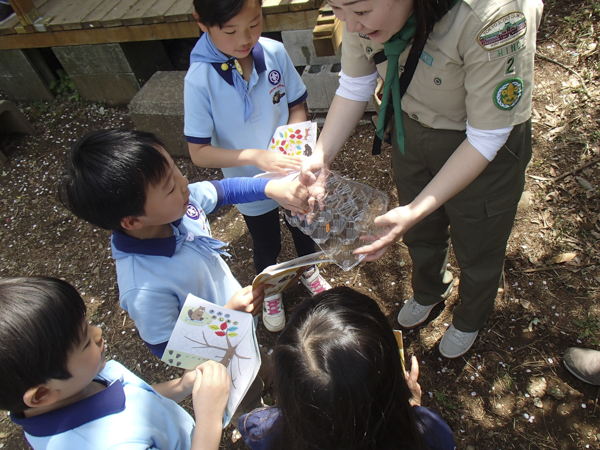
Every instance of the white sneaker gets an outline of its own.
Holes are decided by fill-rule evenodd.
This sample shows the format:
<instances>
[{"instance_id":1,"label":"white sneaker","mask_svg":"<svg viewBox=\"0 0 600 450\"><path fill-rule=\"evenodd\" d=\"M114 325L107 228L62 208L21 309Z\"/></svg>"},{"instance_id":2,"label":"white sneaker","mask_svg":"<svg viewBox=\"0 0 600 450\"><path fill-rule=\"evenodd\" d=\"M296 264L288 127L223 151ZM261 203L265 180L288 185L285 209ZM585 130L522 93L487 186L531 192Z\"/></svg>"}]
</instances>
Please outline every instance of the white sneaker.
<instances>
[{"instance_id":1,"label":"white sneaker","mask_svg":"<svg viewBox=\"0 0 600 450\"><path fill-rule=\"evenodd\" d=\"M263 305L263 322L268 331L275 332L281 331L284 327L286 322L285 319L285 315L281 293L265 298Z\"/></svg>"},{"instance_id":2,"label":"white sneaker","mask_svg":"<svg viewBox=\"0 0 600 450\"><path fill-rule=\"evenodd\" d=\"M440 342L439 349L441 355L447 358L456 358L466 353L472 346L477 336L479 331L469 332L463 332L455 328L453 324L451 324L443 336Z\"/></svg>"},{"instance_id":3,"label":"white sneaker","mask_svg":"<svg viewBox=\"0 0 600 450\"><path fill-rule=\"evenodd\" d=\"M319 270L317 266L313 266L312 268L307 269L304 273L300 278L300 280L304 286L308 289L312 296L332 288L327 281L321 276Z\"/></svg>"}]
</instances>

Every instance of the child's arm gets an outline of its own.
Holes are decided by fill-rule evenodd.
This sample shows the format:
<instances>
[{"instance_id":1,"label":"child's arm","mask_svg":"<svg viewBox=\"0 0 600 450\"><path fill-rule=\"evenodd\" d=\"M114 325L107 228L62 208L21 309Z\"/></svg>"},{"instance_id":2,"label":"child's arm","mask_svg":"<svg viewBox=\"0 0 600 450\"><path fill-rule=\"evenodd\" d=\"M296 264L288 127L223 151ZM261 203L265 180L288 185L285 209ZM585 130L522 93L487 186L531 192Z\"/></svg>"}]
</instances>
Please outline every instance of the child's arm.
<instances>
[{"instance_id":1,"label":"child's arm","mask_svg":"<svg viewBox=\"0 0 600 450\"><path fill-rule=\"evenodd\" d=\"M182 377L165 382L152 385L153 389L160 394L177 402L178 402L189 396L192 392L196 377L196 371L187 371Z\"/></svg>"},{"instance_id":2,"label":"child's arm","mask_svg":"<svg viewBox=\"0 0 600 450\"><path fill-rule=\"evenodd\" d=\"M302 102L290 108L289 109L289 115L288 124L298 123L303 122L307 120L306 112L304 102Z\"/></svg>"},{"instance_id":3,"label":"child's arm","mask_svg":"<svg viewBox=\"0 0 600 450\"><path fill-rule=\"evenodd\" d=\"M212 146L211 144L197 144L188 142L188 146L191 158L194 164L200 167L217 168L238 167L240 166L253 165L266 172L275 172L284 174L289 170L300 170L302 160L298 157L288 155L284 155L266 150L256 149L231 150Z\"/></svg>"},{"instance_id":4,"label":"child's arm","mask_svg":"<svg viewBox=\"0 0 600 450\"><path fill-rule=\"evenodd\" d=\"M250 313L255 316L260 313L264 297L264 289L263 285L259 285L254 291L251 286L247 286L237 291L230 299L225 306L226 308Z\"/></svg>"},{"instance_id":5,"label":"child's arm","mask_svg":"<svg viewBox=\"0 0 600 450\"><path fill-rule=\"evenodd\" d=\"M195 369L195 381L193 387L193 405L196 424L192 441L191 450L215 450L219 449L223 425L223 415L229 396L231 378L224 365L211 361L207 361Z\"/></svg>"},{"instance_id":6,"label":"child's arm","mask_svg":"<svg viewBox=\"0 0 600 450\"><path fill-rule=\"evenodd\" d=\"M207 214L213 212L220 207L224 205L246 203L271 198L287 209L295 213L308 211L309 189L297 181L285 182L278 180L269 180L258 178L238 177L209 182L216 188L220 198L212 211L206 210Z\"/></svg>"}]
</instances>

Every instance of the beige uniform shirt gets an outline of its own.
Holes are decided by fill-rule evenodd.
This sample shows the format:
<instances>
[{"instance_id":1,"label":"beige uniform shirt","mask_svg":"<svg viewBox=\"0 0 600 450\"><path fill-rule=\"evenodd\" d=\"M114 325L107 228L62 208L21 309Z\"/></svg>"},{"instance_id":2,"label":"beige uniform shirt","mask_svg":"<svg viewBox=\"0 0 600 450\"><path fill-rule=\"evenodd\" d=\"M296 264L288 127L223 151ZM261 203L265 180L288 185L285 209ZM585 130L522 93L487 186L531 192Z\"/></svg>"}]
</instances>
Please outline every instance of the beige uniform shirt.
<instances>
[{"instance_id":1,"label":"beige uniform shirt","mask_svg":"<svg viewBox=\"0 0 600 450\"><path fill-rule=\"evenodd\" d=\"M436 24L427 41L411 82L402 100L402 109L414 119L433 128L465 130L467 118L471 127L484 130L492 130L517 125L530 119L536 34L541 18L543 3L539 0L462 0L440 21ZM349 33L344 26L342 53L342 70L348 77L359 77L369 75L378 69L380 77L385 78L387 61L376 66L373 58L376 53L383 50L383 46L355 33ZM399 69L401 74L410 50L410 44L399 58Z\"/></svg>"}]
</instances>

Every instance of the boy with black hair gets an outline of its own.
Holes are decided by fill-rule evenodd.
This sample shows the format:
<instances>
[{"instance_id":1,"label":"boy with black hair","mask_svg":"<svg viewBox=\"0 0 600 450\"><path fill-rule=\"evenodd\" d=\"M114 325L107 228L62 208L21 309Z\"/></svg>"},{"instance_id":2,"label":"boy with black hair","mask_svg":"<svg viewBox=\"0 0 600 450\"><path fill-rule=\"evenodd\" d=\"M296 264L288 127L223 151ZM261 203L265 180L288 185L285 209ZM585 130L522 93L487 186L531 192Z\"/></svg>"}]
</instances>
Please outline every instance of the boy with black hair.
<instances>
[{"instance_id":1,"label":"boy with black hair","mask_svg":"<svg viewBox=\"0 0 600 450\"><path fill-rule=\"evenodd\" d=\"M111 240L113 257L116 261L117 279L121 304L135 322L141 337L154 354L161 357L188 293L223 307L258 314L264 295L261 287L253 291L251 286L242 289L221 257L225 243L212 238L206 215L226 204L242 203L270 198L296 212L307 209L308 191L300 183L275 181L251 178L237 178L189 184L155 135L143 132L112 129L88 133L78 140L67 154L65 168L60 184L60 200L76 215L100 227L114 230Z\"/></svg>"},{"instance_id":2,"label":"boy with black hair","mask_svg":"<svg viewBox=\"0 0 600 450\"><path fill-rule=\"evenodd\" d=\"M62 450L68 448L82 450L113 448L117 447L175 449L219 448L222 429L222 416L228 399L230 379L223 365L210 361L176 379L150 386L115 361L106 361L101 329L87 324L85 303L73 286L59 279L42 277L0 279L0 409L10 411L11 420L24 428L26 439L34 449ZM196 424L190 415L176 403L192 393Z\"/></svg>"},{"instance_id":3,"label":"boy with black hair","mask_svg":"<svg viewBox=\"0 0 600 450\"><path fill-rule=\"evenodd\" d=\"M265 171L282 173L300 168L301 161L298 157L267 150L274 132L279 126L307 121L304 103L307 97L307 90L282 43L261 36L262 30L261 0L194 0L194 17L203 33L190 55L190 67L185 78L184 91L185 126L184 131L192 161L200 167L221 168L225 178L254 176ZM268 266L275 264L282 247L279 208L274 201L235 205L243 216L253 240L255 270L258 275ZM286 323L282 294L278 293L265 299L263 306L263 322L268 331L281 331ZM299 277L303 285L314 295L331 287L314 264ZM316 252L316 246L312 238L291 225L283 218L290 231L298 257Z\"/></svg>"}]
</instances>

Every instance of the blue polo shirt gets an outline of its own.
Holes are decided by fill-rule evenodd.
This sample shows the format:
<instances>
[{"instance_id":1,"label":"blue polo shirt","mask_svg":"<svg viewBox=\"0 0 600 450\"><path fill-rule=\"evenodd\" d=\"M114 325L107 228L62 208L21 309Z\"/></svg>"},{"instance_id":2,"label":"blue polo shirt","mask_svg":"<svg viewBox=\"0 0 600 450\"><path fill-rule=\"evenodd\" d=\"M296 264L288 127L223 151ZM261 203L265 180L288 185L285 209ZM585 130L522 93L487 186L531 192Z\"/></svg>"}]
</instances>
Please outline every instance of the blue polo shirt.
<instances>
[{"instance_id":1,"label":"blue polo shirt","mask_svg":"<svg viewBox=\"0 0 600 450\"><path fill-rule=\"evenodd\" d=\"M47 413L26 419L22 414L11 414L11 421L23 427L27 440L34 449L63 450L67 449L88 450L101 450L121 448L131 450L159 449L161 450L174 449L188 450L191 446L192 436L195 424L193 418L175 402L157 393L153 388L115 361L108 361L96 380L107 385L105 389L81 401Z\"/></svg>"},{"instance_id":2,"label":"blue polo shirt","mask_svg":"<svg viewBox=\"0 0 600 450\"><path fill-rule=\"evenodd\" d=\"M241 287L220 255L227 255L221 248L226 244L211 237L211 231L206 215L216 210L222 205L267 199L263 191L268 181L250 178L198 182L189 185L190 195L187 212L182 219L171 224L173 235L167 238L139 240L115 229L111 238L112 255L115 260L120 303L134 321L141 337L158 357L162 356L164 346L169 339L186 298L189 293L223 307Z\"/></svg>"},{"instance_id":3,"label":"blue polo shirt","mask_svg":"<svg viewBox=\"0 0 600 450\"><path fill-rule=\"evenodd\" d=\"M236 150L252 148L267 150L271 139L277 127L287 124L289 117L289 108L303 102L307 97L307 91L299 75L281 43L267 38L261 37L252 51L254 67L248 86L249 96L253 106L253 112L247 122L244 121L244 101L233 85L231 70L223 71L218 65L198 62L192 63L185 78L184 91L185 122L184 133L188 142L199 144L211 144L217 147ZM276 202L270 201L236 205L243 214L251 216L261 215L272 210L278 206ZM222 168L225 177L251 177L263 171L254 166Z\"/></svg>"}]
</instances>

